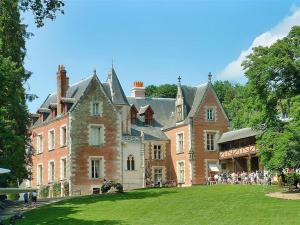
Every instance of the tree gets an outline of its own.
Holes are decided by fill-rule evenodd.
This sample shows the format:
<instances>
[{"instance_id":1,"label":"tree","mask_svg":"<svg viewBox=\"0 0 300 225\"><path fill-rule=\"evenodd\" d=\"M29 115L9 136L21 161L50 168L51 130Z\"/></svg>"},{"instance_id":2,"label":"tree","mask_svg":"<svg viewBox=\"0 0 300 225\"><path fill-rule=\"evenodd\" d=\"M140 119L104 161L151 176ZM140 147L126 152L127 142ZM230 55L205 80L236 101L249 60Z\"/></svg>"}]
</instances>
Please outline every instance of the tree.
<instances>
[{"instance_id":1,"label":"tree","mask_svg":"<svg viewBox=\"0 0 300 225\"><path fill-rule=\"evenodd\" d=\"M170 98L176 98L177 92L177 85L173 84L164 84L162 85L157 86L153 85L150 85L146 87L145 94L148 97L153 97Z\"/></svg>"},{"instance_id":2,"label":"tree","mask_svg":"<svg viewBox=\"0 0 300 225\"><path fill-rule=\"evenodd\" d=\"M31 10L35 17L35 21L38 27L43 26L45 18L54 19L57 11L64 12L60 9L64 4L59 0L29 0L0 0L0 85L1 83L0 95L0 165L7 168L11 169L11 173L0 177L0 186L16 185L18 181L21 181L29 175L26 167L30 162L26 149L29 147L29 133L28 129L29 123L29 115L26 103L26 94L23 86L26 81L31 75L24 67L24 59L26 55L26 50L25 45L26 39L31 36L26 30L26 25L21 22L20 15L21 10L26 11Z\"/></svg>"},{"instance_id":3,"label":"tree","mask_svg":"<svg viewBox=\"0 0 300 225\"><path fill-rule=\"evenodd\" d=\"M268 169L281 171L285 168L294 168L299 166L300 154L299 145L299 111L300 79L300 26L294 26L286 37L278 41L269 47L257 47L253 49L253 53L249 55L242 65L244 66L246 76L249 80L247 86L251 95L251 104L255 104L256 110L259 116L254 121L252 115L252 126L260 127L264 127L263 134L258 137L257 143L260 156L264 164ZM282 120L282 114L284 117L288 116L290 120Z\"/></svg>"}]
</instances>

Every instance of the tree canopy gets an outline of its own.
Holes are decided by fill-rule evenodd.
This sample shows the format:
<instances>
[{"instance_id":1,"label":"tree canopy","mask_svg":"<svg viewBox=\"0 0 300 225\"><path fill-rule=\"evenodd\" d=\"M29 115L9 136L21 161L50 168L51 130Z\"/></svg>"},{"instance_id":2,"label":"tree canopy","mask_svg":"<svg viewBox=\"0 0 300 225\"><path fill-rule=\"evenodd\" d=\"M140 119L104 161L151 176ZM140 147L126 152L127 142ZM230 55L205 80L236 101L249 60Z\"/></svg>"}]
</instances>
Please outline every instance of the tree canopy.
<instances>
[{"instance_id":1,"label":"tree canopy","mask_svg":"<svg viewBox=\"0 0 300 225\"><path fill-rule=\"evenodd\" d=\"M23 85L32 74L24 68L24 59L26 55L26 46L25 48L26 39L30 37L30 33L26 31L27 26L23 24L20 18L20 11L32 11L34 15L36 25L39 27L43 26L45 18L54 19L57 11L62 12L63 1L58 0L0 0L0 86L1 84L0 94L0 165L11 170L11 173L0 176L0 186L16 185L18 181L21 181L30 175L27 168L30 164L29 123L30 119L26 103L26 94Z\"/></svg>"},{"instance_id":2,"label":"tree canopy","mask_svg":"<svg viewBox=\"0 0 300 225\"><path fill-rule=\"evenodd\" d=\"M153 97L170 98L176 98L177 92L177 85L173 84L164 84L162 85L157 86L153 85L150 85L145 88L145 95L148 97Z\"/></svg>"}]
</instances>

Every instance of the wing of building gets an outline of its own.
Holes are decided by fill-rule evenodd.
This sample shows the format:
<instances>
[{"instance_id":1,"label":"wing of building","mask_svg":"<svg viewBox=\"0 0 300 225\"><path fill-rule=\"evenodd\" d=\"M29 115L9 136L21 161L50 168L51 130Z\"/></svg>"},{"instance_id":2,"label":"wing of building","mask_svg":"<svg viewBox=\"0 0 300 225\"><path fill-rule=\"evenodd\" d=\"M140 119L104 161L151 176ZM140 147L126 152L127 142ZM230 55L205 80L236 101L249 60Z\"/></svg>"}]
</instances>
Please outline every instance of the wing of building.
<instances>
[{"instance_id":1,"label":"wing of building","mask_svg":"<svg viewBox=\"0 0 300 225\"><path fill-rule=\"evenodd\" d=\"M178 83L177 98L153 98L145 97L145 89L142 81L134 82L130 97L126 97L114 68L109 71L106 82L101 82L96 73L70 86L66 70L63 66L59 65L56 78L57 86L57 91L47 97L36 113L32 114L32 143L35 150L33 159L31 187L40 187L61 184L62 196L67 188L70 195L98 193L105 179L121 182L125 189L139 188L148 186L163 185L175 185L188 186L196 184L204 184L211 174L219 171L221 158L223 165L231 153L223 153L219 150L230 151L224 147L232 135L226 133L229 128L229 121L223 108L218 99L211 83L211 74L207 83L197 86L188 86Z\"/></svg>"}]
</instances>

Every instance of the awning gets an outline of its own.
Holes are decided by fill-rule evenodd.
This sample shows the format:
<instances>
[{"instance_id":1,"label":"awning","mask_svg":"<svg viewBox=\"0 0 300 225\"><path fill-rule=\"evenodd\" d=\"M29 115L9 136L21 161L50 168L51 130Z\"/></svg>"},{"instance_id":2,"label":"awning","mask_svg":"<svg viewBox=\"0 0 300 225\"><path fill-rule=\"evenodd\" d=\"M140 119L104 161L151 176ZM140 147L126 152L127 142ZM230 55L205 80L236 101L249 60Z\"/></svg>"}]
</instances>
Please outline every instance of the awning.
<instances>
[{"instance_id":1,"label":"awning","mask_svg":"<svg viewBox=\"0 0 300 225\"><path fill-rule=\"evenodd\" d=\"M9 169L0 168L0 174L7 173L11 172L10 171Z\"/></svg>"},{"instance_id":2,"label":"awning","mask_svg":"<svg viewBox=\"0 0 300 225\"><path fill-rule=\"evenodd\" d=\"M217 165L215 164L208 164L208 167L211 172L219 172L219 169Z\"/></svg>"}]
</instances>

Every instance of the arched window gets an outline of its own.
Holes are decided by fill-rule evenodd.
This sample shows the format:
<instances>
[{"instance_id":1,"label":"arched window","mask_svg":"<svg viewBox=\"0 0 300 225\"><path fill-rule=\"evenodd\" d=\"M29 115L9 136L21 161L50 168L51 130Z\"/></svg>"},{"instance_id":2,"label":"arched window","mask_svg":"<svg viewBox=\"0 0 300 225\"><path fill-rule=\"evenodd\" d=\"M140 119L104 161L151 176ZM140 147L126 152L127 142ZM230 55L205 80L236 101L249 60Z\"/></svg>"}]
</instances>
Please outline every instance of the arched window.
<instances>
[{"instance_id":1,"label":"arched window","mask_svg":"<svg viewBox=\"0 0 300 225\"><path fill-rule=\"evenodd\" d=\"M128 155L127 162L127 170L134 170L135 168L134 162L134 158L131 154L129 157Z\"/></svg>"}]
</instances>

